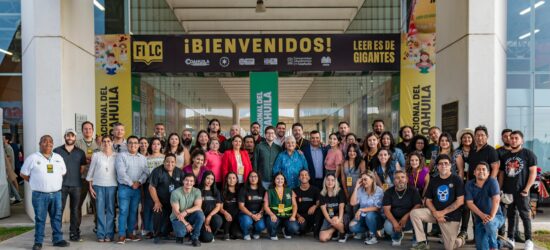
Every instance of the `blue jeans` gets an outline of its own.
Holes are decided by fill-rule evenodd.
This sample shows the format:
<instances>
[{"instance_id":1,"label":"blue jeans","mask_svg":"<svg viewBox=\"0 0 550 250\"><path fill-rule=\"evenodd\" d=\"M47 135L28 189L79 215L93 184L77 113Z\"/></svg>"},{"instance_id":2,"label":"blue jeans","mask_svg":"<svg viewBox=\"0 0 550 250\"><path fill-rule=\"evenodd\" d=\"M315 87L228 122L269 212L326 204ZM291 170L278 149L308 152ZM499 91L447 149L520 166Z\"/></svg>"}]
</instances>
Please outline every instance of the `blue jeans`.
<instances>
[{"instance_id":1,"label":"blue jeans","mask_svg":"<svg viewBox=\"0 0 550 250\"><path fill-rule=\"evenodd\" d=\"M250 228L253 227L253 234L259 234L266 228L263 218L258 221L254 222L252 218L249 216L245 214L241 213L239 213L239 223L244 237L245 236L250 235Z\"/></svg>"},{"instance_id":2,"label":"blue jeans","mask_svg":"<svg viewBox=\"0 0 550 250\"><path fill-rule=\"evenodd\" d=\"M143 227L145 231L152 232L153 230L153 209L154 203L148 189L149 185L150 184L145 184L147 185L143 185L143 191L144 195L143 202Z\"/></svg>"},{"instance_id":3,"label":"blue jeans","mask_svg":"<svg viewBox=\"0 0 550 250\"><path fill-rule=\"evenodd\" d=\"M32 191L32 203L35 215L35 243L42 244L44 239L45 227L46 220L48 213L50 217L50 221L52 229L52 235L53 243L55 243L63 240L62 225L62 196L61 191L50 193L45 193L36 191Z\"/></svg>"},{"instance_id":4,"label":"blue jeans","mask_svg":"<svg viewBox=\"0 0 550 250\"><path fill-rule=\"evenodd\" d=\"M96 193L97 224L97 230L96 235L98 239L103 239L107 238L112 239L114 238L114 228L115 204L115 198L117 187L105 187L101 186L93 185L94 190Z\"/></svg>"},{"instance_id":5,"label":"blue jeans","mask_svg":"<svg viewBox=\"0 0 550 250\"><path fill-rule=\"evenodd\" d=\"M381 229L383 226L384 221L382 216L380 212L376 211L378 212L369 212L361 214L361 216L359 220L358 220L354 218L351 223L350 221L349 228L350 232L353 233L363 233L368 231L372 234L375 234L377 230Z\"/></svg>"},{"instance_id":6,"label":"blue jeans","mask_svg":"<svg viewBox=\"0 0 550 250\"><path fill-rule=\"evenodd\" d=\"M410 219L409 219L406 224L404 228L402 228L402 232L398 233L394 232L392 223L388 220L385 220L384 225L384 230L386 233L387 234L391 236L392 240L400 240L402 237L402 233L403 231L407 231L413 229L412 223ZM413 241L415 238L413 234L413 236Z\"/></svg>"},{"instance_id":7,"label":"blue jeans","mask_svg":"<svg viewBox=\"0 0 550 250\"><path fill-rule=\"evenodd\" d=\"M266 227L267 225L268 232L270 237L273 237L277 235L278 228L282 221L283 224L284 222L285 233L288 235L295 235L299 233L300 227L297 221L290 221L289 218L281 218L277 217L277 221L276 222L272 222L271 217L267 215L264 216Z\"/></svg>"},{"instance_id":8,"label":"blue jeans","mask_svg":"<svg viewBox=\"0 0 550 250\"><path fill-rule=\"evenodd\" d=\"M125 237L128 235L132 235L136 224L138 207L141 199L141 189L134 189L129 186L125 185L119 185L118 192L119 214L119 220L118 231L119 237Z\"/></svg>"},{"instance_id":9,"label":"blue jeans","mask_svg":"<svg viewBox=\"0 0 550 250\"><path fill-rule=\"evenodd\" d=\"M505 220L502 215L497 215L493 220L485 224L480 221L475 224L475 228L474 234L476 241L476 249L490 249L494 248L499 249L497 238L497 233L499 228L504 224Z\"/></svg>"},{"instance_id":10,"label":"blue jeans","mask_svg":"<svg viewBox=\"0 0 550 250\"><path fill-rule=\"evenodd\" d=\"M204 223L205 219L204 213L201 211L196 211L186 217L185 218L186 221L192 225L193 229L191 233L191 239L194 240L198 240L200 235L201 230ZM175 232L176 236L181 238L185 237L188 233L184 224L176 218L175 220L172 220L172 224L174 232Z\"/></svg>"}]
</instances>

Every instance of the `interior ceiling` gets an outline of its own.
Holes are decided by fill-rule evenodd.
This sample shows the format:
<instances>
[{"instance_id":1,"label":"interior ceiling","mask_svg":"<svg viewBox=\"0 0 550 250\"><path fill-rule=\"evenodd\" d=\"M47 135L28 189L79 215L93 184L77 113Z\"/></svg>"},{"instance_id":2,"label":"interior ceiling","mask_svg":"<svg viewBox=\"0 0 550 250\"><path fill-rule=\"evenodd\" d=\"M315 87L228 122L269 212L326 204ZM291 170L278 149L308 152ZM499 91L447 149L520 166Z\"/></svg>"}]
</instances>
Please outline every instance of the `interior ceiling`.
<instances>
[{"instance_id":1,"label":"interior ceiling","mask_svg":"<svg viewBox=\"0 0 550 250\"><path fill-rule=\"evenodd\" d=\"M255 0L166 0L186 33L191 34L226 33L244 33L249 32L260 33L344 33L358 12L365 0L265 0L266 13L255 13L256 4Z\"/></svg>"}]
</instances>

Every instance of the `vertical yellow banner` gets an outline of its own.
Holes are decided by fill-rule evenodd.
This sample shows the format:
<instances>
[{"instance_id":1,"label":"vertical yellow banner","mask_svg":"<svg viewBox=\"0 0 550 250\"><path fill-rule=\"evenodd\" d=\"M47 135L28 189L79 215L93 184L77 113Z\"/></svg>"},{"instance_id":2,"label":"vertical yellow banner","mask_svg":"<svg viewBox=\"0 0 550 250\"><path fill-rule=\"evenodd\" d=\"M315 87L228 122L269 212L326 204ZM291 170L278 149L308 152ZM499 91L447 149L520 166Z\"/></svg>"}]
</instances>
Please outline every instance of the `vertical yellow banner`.
<instances>
[{"instance_id":1,"label":"vertical yellow banner","mask_svg":"<svg viewBox=\"0 0 550 250\"><path fill-rule=\"evenodd\" d=\"M110 133L113 124L119 122L125 125L126 135L132 135L132 105L131 74L130 35L102 35L95 38L95 55L96 59L95 64L96 90L96 132L101 135L105 135Z\"/></svg>"},{"instance_id":2,"label":"vertical yellow banner","mask_svg":"<svg viewBox=\"0 0 550 250\"><path fill-rule=\"evenodd\" d=\"M402 32L401 37L401 67L400 108L400 126L408 125L412 126L415 133L419 134L428 135L428 131L430 127L435 125L435 120L436 104L435 97L436 92L435 85L435 46L436 36L435 29L436 1L432 0L413 0L407 8L407 29Z\"/></svg>"}]
</instances>

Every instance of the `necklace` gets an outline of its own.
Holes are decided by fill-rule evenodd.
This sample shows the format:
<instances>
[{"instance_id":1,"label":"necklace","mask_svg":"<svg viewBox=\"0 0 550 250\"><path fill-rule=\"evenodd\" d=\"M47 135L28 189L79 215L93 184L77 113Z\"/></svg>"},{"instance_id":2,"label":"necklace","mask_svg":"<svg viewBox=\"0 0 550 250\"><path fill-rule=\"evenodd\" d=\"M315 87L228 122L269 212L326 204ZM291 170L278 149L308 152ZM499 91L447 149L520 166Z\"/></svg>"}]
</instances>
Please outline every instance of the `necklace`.
<instances>
[{"instance_id":1,"label":"necklace","mask_svg":"<svg viewBox=\"0 0 550 250\"><path fill-rule=\"evenodd\" d=\"M404 190L402 195L399 195L398 191L397 190L396 188L395 190L396 195L397 193L398 199L402 199L405 195L407 190L407 186Z\"/></svg>"}]
</instances>

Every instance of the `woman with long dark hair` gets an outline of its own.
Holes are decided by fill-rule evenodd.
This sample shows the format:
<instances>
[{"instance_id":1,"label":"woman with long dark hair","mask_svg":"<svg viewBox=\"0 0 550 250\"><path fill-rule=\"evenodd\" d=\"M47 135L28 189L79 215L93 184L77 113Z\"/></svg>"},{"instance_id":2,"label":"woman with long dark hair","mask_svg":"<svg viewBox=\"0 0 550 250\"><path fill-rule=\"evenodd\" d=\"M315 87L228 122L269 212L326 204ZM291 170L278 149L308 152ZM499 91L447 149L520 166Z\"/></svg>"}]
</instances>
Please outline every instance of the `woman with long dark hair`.
<instances>
[{"instance_id":1,"label":"woman with long dark hair","mask_svg":"<svg viewBox=\"0 0 550 250\"><path fill-rule=\"evenodd\" d=\"M239 204L238 202L239 188L237 180L237 174L234 172L229 172L225 177L224 181L224 185L222 193L223 206L220 210L220 214L223 215L223 225L224 233L223 240L238 239L242 237L242 235L238 218L239 212Z\"/></svg>"},{"instance_id":2,"label":"woman with long dark hair","mask_svg":"<svg viewBox=\"0 0 550 250\"><path fill-rule=\"evenodd\" d=\"M222 202L220 194L215 184L215 177L212 171L207 171L202 175L202 180L200 184L200 188L203 201L202 204L202 210L205 216L205 220L201 231L200 238L201 241L206 243L215 241L213 240L217 232L221 227L223 222L221 217L219 213L222 207Z\"/></svg>"},{"instance_id":3,"label":"woman with long dark hair","mask_svg":"<svg viewBox=\"0 0 550 250\"><path fill-rule=\"evenodd\" d=\"M239 196L239 208L240 212L239 217L239 222L243 235L243 240L260 239L260 233L266 228L263 218L264 213L263 202L265 191L260 182L259 174L254 171L249 173L246 184L240 189ZM252 232L252 238L250 237Z\"/></svg>"},{"instance_id":4,"label":"woman with long dark hair","mask_svg":"<svg viewBox=\"0 0 550 250\"><path fill-rule=\"evenodd\" d=\"M166 154L171 153L175 155L176 155L176 167L183 169L183 167L189 164L190 162L190 157L189 152L186 148L182 146L180 138L178 134L176 133L171 133L168 137L168 142L166 146L165 153Z\"/></svg>"},{"instance_id":5,"label":"woman with long dark hair","mask_svg":"<svg viewBox=\"0 0 550 250\"><path fill-rule=\"evenodd\" d=\"M299 226L296 217L298 208L296 201L296 193L286 186L286 177L280 172L275 174L272 187L268 189L264 197L265 222L268 228L268 232L271 240L278 240L277 233L278 228L281 223L283 228L282 230L284 238L289 239L299 231Z\"/></svg>"}]
</instances>

